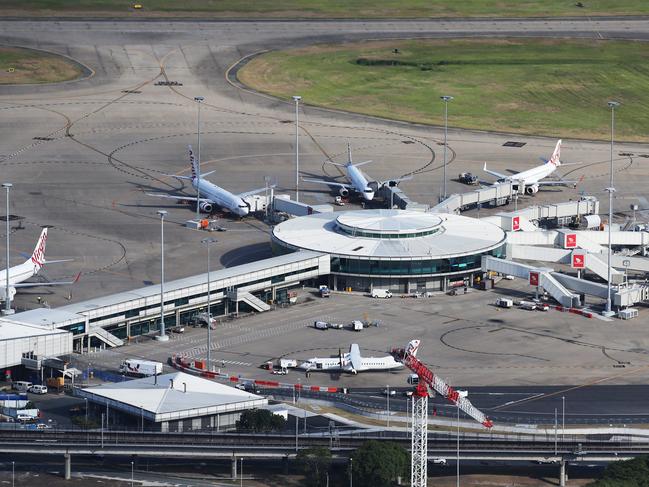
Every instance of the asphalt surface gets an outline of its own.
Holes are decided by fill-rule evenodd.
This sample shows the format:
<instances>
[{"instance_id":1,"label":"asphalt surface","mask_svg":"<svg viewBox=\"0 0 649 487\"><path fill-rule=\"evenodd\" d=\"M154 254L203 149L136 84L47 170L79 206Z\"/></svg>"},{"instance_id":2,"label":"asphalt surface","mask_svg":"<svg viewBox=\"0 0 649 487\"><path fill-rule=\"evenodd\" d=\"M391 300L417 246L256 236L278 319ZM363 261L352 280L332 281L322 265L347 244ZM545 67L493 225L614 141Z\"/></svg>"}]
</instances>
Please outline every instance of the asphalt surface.
<instances>
[{"instance_id":1,"label":"asphalt surface","mask_svg":"<svg viewBox=\"0 0 649 487\"><path fill-rule=\"evenodd\" d=\"M264 175L277 182L279 193L292 193L294 179L293 105L241 89L226 78L228 68L246 56L263 50L331 42L393 37L530 36L647 40L649 25L645 19L541 20L188 22L48 21L0 21L0 42L48 50L73 57L95 73L84 80L57 85L0 87L0 130L0 165L3 180L12 181L12 265L20 261L19 252L31 252L41 225L52 225L47 252L49 258L75 258L73 262L50 267L43 278L56 279L82 274L81 283L71 288L42 288L19 293L16 305L22 309L37 308L39 295L52 307L159 282L159 221L155 212L166 203L144 195L149 191L187 192L183 182L165 175L188 173L186 144L196 144L196 95L206 96L201 113L203 170L217 170L209 179L235 192L264 186ZM594 402L613 406L618 423L634 418L645 402L644 394L626 385L646 383L648 342L639 321L612 323L553 313L543 316L514 310L505 318L490 306L497 294L491 292L480 297L437 297L423 303L373 303L336 298L326 303L305 302L297 307L227 323L214 345L234 373L262 375L257 367L266 360L288 355L306 359L318 354L331 354L357 340L364 350L382 353L416 335L426 341L424 359L452 383L490 389L517 385L510 397L536 395L548 384L577 384L590 400L569 397L567 416L606 413L608 406L593 411ZM346 140L352 141L355 157L374 160L366 171L377 179L411 172L416 176L401 187L416 202L435 203L442 176L437 148L444 134L438 129L306 107L301 112L301 170L303 176L335 175L323 160L344 160ZM529 169L551 153L555 139L449 130L449 174L464 171L479 173L485 159L496 171ZM520 206L573 199L583 192L600 197L602 213L607 211L608 143L564 140L562 161L582 163L565 170L562 176L585 178L578 189L549 190L519 201ZM203 233L182 226L194 213L186 205L166 204L169 213L165 234L166 277L171 280L204 271ZM224 217L212 260L225 267L270 256L268 225L255 218L237 221ZM615 156L617 218L623 221L630 203L640 204L639 219L648 219L645 160L649 147L642 144L619 144ZM113 370L116 362L130 355L165 359L179 351L198 358L206 352L198 330L156 348L146 338L128 347L74 360L94 362L99 369ZM307 327L316 316L355 320L365 314L381 317L389 326L355 335L316 334ZM554 414L558 396L499 407L498 415L516 411L545 418ZM318 186L301 184L301 200L311 203L331 203L333 196ZM309 380L350 386L357 378L311 376ZM494 408L513 398L485 395L485 407ZM365 385L379 387L387 380L380 374L370 374ZM589 386L603 382L621 385L613 399L610 390ZM387 375L398 386L404 386L406 371ZM498 291L521 296L528 291L507 285ZM155 86L159 80L178 80L180 87ZM509 139L527 143L523 148L502 147ZM467 190L460 183L449 181L450 193Z\"/></svg>"}]
</instances>

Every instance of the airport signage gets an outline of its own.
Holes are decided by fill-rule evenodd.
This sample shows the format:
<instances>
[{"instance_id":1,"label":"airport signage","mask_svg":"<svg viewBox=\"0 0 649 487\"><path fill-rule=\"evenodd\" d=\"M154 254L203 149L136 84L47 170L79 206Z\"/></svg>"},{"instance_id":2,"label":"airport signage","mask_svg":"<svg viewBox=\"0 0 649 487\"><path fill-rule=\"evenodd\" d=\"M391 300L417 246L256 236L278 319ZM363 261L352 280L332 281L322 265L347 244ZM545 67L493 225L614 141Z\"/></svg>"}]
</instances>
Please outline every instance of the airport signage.
<instances>
[{"instance_id":1,"label":"airport signage","mask_svg":"<svg viewBox=\"0 0 649 487\"><path fill-rule=\"evenodd\" d=\"M533 286L538 286L539 284L539 273L535 271L530 271L529 276L529 284Z\"/></svg>"},{"instance_id":2,"label":"airport signage","mask_svg":"<svg viewBox=\"0 0 649 487\"><path fill-rule=\"evenodd\" d=\"M577 238L576 234L564 234L564 248L576 248L577 246Z\"/></svg>"},{"instance_id":3,"label":"airport signage","mask_svg":"<svg viewBox=\"0 0 649 487\"><path fill-rule=\"evenodd\" d=\"M585 255L583 254L574 254L573 252L571 263L571 267L575 269L581 269L585 268Z\"/></svg>"},{"instance_id":4,"label":"airport signage","mask_svg":"<svg viewBox=\"0 0 649 487\"><path fill-rule=\"evenodd\" d=\"M520 230L520 216L514 216L512 219L512 231L516 231Z\"/></svg>"}]
</instances>

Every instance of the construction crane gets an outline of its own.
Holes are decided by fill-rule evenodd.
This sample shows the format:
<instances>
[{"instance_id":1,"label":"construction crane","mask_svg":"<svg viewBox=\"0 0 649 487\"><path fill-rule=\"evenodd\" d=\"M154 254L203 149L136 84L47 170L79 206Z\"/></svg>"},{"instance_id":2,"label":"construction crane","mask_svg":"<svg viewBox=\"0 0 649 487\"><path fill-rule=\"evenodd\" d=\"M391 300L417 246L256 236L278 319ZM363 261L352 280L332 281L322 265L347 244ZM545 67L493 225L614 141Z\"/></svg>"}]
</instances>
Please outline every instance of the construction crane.
<instances>
[{"instance_id":1,"label":"construction crane","mask_svg":"<svg viewBox=\"0 0 649 487\"><path fill-rule=\"evenodd\" d=\"M416 390L412 396L411 460L411 487L425 487L427 483L427 459L428 407L429 387L436 392L449 400L461 410L487 428L491 428L494 424L487 416L474 406L467 398L449 385L442 379L434 374L426 365L416 358L419 340L412 340L403 354L403 363L420 378Z\"/></svg>"}]
</instances>

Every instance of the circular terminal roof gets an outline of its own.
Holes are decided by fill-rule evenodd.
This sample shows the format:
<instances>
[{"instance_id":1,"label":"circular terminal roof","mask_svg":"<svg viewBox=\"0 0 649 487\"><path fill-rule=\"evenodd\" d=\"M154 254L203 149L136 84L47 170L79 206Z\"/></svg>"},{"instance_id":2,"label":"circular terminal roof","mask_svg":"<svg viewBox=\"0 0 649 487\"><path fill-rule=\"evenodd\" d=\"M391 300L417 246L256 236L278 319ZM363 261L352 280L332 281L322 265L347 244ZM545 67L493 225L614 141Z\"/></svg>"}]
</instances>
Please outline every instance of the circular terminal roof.
<instances>
[{"instance_id":1,"label":"circular terminal roof","mask_svg":"<svg viewBox=\"0 0 649 487\"><path fill-rule=\"evenodd\" d=\"M335 219L339 229L351 235L376 234L382 236L416 236L430 234L439 229L443 221L440 217L431 214L394 210L377 210L373 211L356 211L344 212Z\"/></svg>"},{"instance_id":2,"label":"circular terminal roof","mask_svg":"<svg viewBox=\"0 0 649 487\"><path fill-rule=\"evenodd\" d=\"M273 228L273 241L288 248L311 250L340 256L370 259L433 259L477 254L496 248L505 243L506 234L500 227L487 221L451 214L437 214L403 210L362 210L355 211L323 213L290 219Z\"/></svg>"}]
</instances>

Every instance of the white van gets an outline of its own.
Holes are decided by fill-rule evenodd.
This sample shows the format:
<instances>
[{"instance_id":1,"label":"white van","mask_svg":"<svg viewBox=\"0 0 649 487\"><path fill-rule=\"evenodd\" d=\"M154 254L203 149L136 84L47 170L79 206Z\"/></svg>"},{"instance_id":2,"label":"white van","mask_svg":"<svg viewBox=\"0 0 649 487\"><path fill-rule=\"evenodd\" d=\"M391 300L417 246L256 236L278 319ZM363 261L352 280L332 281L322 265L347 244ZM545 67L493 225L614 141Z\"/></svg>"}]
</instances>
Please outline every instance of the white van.
<instances>
[{"instance_id":1,"label":"white van","mask_svg":"<svg viewBox=\"0 0 649 487\"><path fill-rule=\"evenodd\" d=\"M362 322L358 320L354 320L353 322L352 320L351 326L353 330L358 332L362 331L364 327L363 322Z\"/></svg>"},{"instance_id":2,"label":"white van","mask_svg":"<svg viewBox=\"0 0 649 487\"><path fill-rule=\"evenodd\" d=\"M28 392L36 394L47 394L48 390L46 386L42 385L39 385L35 384L37 385L32 385L28 390Z\"/></svg>"},{"instance_id":3,"label":"white van","mask_svg":"<svg viewBox=\"0 0 649 487\"><path fill-rule=\"evenodd\" d=\"M407 381L409 384L416 385L419 383L419 378L418 374L410 374L407 379Z\"/></svg>"},{"instance_id":4,"label":"white van","mask_svg":"<svg viewBox=\"0 0 649 487\"><path fill-rule=\"evenodd\" d=\"M376 288L372 290L372 295L371 293L372 298L383 298L387 299L392 297L392 294L390 290L384 289L376 289Z\"/></svg>"},{"instance_id":5,"label":"white van","mask_svg":"<svg viewBox=\"0 0 649 487\"><path fill-rule=\"evenodd\" d=\"M508 298L505 298L501 297L496 300L496 306L503 308L512 308L513 304L513 300Z\"/></svg>"},{"instance_id":6,"label":"white van","mask_svg":"<svg viewBox=\"0 0 649 487\"><path fill-rule=\"evenodd\" d=\"M324 321L315 321L314 323L314 327L317 329L326 330L329 328L329 323Z\"/></svg>"},{"instance_id":7,"label":"white van","mask_svg":"<svg viewBox=\"0 0 649 487\"><path fill-rule=\"evenodd\" d=\"M20 392L26 392L34 385L30 382L24 381L17 381L13 383L12 388Z\"/></svg>"}]
</instances>

